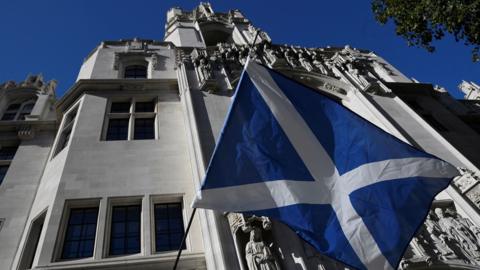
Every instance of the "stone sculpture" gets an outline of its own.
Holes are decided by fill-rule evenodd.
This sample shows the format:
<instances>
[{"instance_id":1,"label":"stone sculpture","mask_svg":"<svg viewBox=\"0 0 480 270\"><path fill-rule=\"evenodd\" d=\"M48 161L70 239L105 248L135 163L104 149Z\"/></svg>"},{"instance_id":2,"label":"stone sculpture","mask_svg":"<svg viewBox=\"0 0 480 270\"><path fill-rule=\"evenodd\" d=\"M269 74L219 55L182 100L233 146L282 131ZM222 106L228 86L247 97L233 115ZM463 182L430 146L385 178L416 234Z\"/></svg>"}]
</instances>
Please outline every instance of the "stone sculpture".
<instances>
[{"instance_id":1,"label":"stone sculpture","mask_svg":"<svg viewBox=\"0 0 480 270\"><path fill-rule=\"evenodd\" d=\"M247 264L249 270L276 270L278 269L276 265L274 257L273 257L269 248L262 239L261 231L258 227L254 227L250 232L250 241L246 244L245 251L245 256Z\"/></svg>"}]
</instances>

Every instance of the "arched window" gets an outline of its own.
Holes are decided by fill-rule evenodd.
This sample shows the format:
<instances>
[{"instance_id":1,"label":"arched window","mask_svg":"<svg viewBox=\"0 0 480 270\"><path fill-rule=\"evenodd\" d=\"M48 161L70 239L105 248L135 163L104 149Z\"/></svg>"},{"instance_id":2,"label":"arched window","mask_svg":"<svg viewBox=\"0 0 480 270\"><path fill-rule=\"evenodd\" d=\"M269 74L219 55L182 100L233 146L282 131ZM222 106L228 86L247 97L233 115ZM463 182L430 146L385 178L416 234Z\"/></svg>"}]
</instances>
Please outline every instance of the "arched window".
<instances>
[{"instance_id":1,"label":"arched window","mask_svg":"<svg viewBox=\"0 0 480 270\"><path fill-rule=\"evenodd\" d=\"M20 102L16 101L11 103L4 112L2 116L1 120L25 120L26 115L30 115L33 108L35 104L35 100L26 100L28 101Z\"/></svg>"},{"instance_id":2,"label":"arched window","mask_svg":"<svg viewBox=\"0 0 480 270\"><path fill-rule=\"evenodd\" d=\"M147 67L142 65L130 65L125 68L124 77L125 78L147 78Z\"/></svg>"}]
</instances>

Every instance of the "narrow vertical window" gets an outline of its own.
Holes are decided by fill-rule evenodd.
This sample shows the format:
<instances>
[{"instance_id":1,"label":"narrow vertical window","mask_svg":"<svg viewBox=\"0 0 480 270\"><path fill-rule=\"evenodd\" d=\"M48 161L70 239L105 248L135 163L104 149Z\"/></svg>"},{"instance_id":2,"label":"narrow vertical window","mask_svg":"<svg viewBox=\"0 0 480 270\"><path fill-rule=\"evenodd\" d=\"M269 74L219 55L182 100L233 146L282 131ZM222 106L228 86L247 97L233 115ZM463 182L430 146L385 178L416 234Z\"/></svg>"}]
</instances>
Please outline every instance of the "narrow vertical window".
<instances>
[{"instance_id":1,"label":"narrow vertical window","mask_svg":"<svg viewBox=\"0 0 480 270\"><path fill-rule=\"evenodd\" d=\"M7 173L9 166L7 165L1 165L0 168L0 184L2 183Z\"/></svg>"},{"instance_id":2,"label":"narrow vertical window","mask_svg":"<svg viewBox=\"0 0 480 270\"><path fill-rule=\"evenodd\" d=\"M65 148L66 148L70 141L74 123L77 116L78 106L76 107L65 114L59 135L59 136L55 151L55 155Z\"/></svg>"},{"instance_id":3,"label":"narrow vertical window","mask_svg":"<svg viewBox=\"0 0 480 270\"><path fill-rule=\"evenodd\" d=\"M90 257L93 256L97 222L98 211L98 207L91 208L81 208L71 209L68 222L66 228L66 233L62 251L61 259L70 259Z\"/></svg>"},{"instance_id":4,"label":"narrow vertical window","mask_svg":"<svg viewBox=\"0 0 480 270\"><path fill-rule=\"evenodd\" d=\"M33 221L28 234L24 249L22 253L18 269L22 270L27 269L31 269L33 264L37 249L40 236L44 223L46 212L43 213Z\"/></svg>"},{"instance_id":5,"label":"narrow vertical window","mask_svg":"<svg viewBox=\"0 0 480 270\"><path fill-rule=\"evenodd\" d=\"M184 226L182 212L182 208L181 203L167 203L165 204L155 204L154 208L155 226L155 248L156 252L175 250L179 248L184 235ZM182 249L186 249L185 243L183 244Z\"/></svg>"},{"instance_id":6,"label":"narrow vertical window","mask_svg":"<svg viewBox=\"0 0 480 270\"><path fill-rule=\"evenodd\" d=\"M112 208L111 234L110 237L110 246L109 255L122 255L140 253L141 233L140 227L141 209L141 205L130 205L128 206L116 206Z\"/></svg>"}]
</instances>

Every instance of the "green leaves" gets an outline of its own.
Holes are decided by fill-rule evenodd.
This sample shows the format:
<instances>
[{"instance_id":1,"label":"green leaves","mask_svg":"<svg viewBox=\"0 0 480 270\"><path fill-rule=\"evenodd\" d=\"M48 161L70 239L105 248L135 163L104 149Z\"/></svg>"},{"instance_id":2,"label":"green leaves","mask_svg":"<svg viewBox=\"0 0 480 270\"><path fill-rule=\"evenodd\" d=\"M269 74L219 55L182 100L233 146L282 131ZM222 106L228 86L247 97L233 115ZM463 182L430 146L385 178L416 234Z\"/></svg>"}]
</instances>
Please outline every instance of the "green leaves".
<instances>
[{"instance_id":1,"label":"green leaves","mask_svg":"<svg viewBox=\"0 0 480 270\"><path fill-rule=\"evenodd\" d=\"M409 46L415 46L423 48L432 53L436 49L432 44L433 41L442 39L447 34L452 35L457 42L461 41L468 46L472 46L472 61L480 61L480 0L372 0L372 11L374 12L376 20L382 24L386 23L390 20L394 21L396 34L406 39Z\"/></svg>"}]
</instances>

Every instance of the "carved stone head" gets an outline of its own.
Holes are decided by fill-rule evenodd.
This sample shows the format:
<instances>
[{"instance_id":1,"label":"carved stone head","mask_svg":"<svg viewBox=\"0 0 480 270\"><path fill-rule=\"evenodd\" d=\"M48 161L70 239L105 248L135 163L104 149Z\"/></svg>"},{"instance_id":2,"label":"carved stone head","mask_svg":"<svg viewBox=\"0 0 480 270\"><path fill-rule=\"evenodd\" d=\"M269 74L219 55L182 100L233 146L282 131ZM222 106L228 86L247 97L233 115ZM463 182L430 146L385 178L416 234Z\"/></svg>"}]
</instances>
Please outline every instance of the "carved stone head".
<instances>
[{"instance_id":1,"label":"carved stone head","mask_svg":"<svg viewBox=\"0 0 480 270\"><path fill-rule=\"evenodd\" d=\"M443 210L441 208L437 208L433 211L435 211L435 213L439 219L443 218L444 216Z\"/></svg>"}]
</instances>

